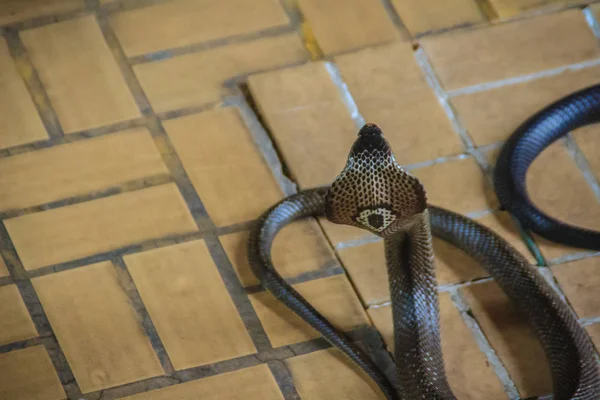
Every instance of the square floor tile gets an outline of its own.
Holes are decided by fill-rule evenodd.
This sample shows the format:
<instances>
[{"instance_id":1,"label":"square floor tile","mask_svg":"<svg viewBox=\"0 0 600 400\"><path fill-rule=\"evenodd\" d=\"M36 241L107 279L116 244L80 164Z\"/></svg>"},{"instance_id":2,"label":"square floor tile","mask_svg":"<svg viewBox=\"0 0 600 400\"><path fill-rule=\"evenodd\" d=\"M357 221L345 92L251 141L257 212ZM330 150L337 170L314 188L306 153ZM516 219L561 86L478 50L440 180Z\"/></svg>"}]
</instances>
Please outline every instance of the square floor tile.
<instances>
[{"instance_id":1,"label":"square floor tile","mask_svg":"<svg viewBox=\"0 0 600 400\"><path fill-rule=\"evenodd\" d=\"M154 351L127 296L121 286L115 267L108 261L32 279L35 289L61 347L83 393L86 393L162 375L164 372Z\"/></svg>"},{"instance_id":2,"label":"square floor tile","mask_svg":"<svg viewBox=\"0 0 600 400\"><path fill-rule=\"evenodd\" d=\"M165 348L175 369L179 370L217 362L254 353L256 349L210 255L204 241L194 241L126 256L124 259Z\"/></svg>"}]
</instances>

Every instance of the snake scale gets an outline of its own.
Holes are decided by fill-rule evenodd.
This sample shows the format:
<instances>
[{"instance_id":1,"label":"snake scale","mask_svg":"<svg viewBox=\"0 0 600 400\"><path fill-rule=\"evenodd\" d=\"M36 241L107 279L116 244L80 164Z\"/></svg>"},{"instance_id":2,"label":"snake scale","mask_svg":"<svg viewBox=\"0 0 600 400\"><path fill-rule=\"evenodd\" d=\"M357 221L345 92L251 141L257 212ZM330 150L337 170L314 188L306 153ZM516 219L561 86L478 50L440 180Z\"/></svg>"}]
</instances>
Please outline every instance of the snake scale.
<instances>
[{"instance_id":1,"label":"snake scale","mask_svg":"<svg viewBox=\"0 0 600 400\"><path fill-rule=\"evenodd\" d=\"M248 260L263 287L315 329L329 342L365 371L378 385L387 399L456 399L446 378L439 327L439 309L432 240L434 235L460 248L486 268L536 334L548 359L553 381L554 400L600 399L600 373L593 344L573 313L533 266L507 242L488 228L468 218L428 203L425 190L419 180L403 169L398 163L381 130L375 124L366 124L360 130L349 154L345 168L330 186L303 190L280 201L265 212L251 231L248 243ZM370 357L335 327L278 274L271 260L271 247L277 232L294 221L323 215L332 222L361 228L383 238L388 272L394 328L394 356L399 386L395 389ZM495 187L502 207L512 213L524 227L552 240L578 247L600 250L600 233L564 224L546 215L532 204L526 193L525 178L528 167L545 148L577 127L600 121L600 85L579 91L546 107L523 124L504 145L494 176Z\"/></svg>"}]
</instances>

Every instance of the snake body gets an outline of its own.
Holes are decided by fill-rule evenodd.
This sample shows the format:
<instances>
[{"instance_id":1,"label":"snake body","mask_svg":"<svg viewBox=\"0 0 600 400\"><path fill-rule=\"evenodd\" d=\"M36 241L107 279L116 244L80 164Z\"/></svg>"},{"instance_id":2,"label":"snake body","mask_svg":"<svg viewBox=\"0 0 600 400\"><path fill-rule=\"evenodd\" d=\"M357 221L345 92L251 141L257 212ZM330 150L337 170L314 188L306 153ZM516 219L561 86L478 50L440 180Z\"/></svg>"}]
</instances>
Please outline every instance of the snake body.
<instances>
[{"instance_id":1,"label":"snake body","mask_svg":"<svg viewBox=\"0 0 600 400\"><path fill-rule=\"evenodd\" d=\"M600 121L600 85L595 85L580 90L562 98L540 111L520 126L504 145L495 168L494 185L501 205L518 219L523 227L536 233L552 241L575 247L600 251L600 232L569 225L553 218L537 208L528 197L525 182L526 173L531 164L540 153L552 143L577 128Z\"/></svg>"},{"instance_id":2,"label":"snake body","mask_svg":"<svg viewBox=\"0 0 600 400\"><path fill-rule=\"evenodd\" d=\"M248 243L248 258L253 271L267 290L305 321L361 368L375 381L387 399L456 399L446 377L439 330L439 309L432 243L432 234L457 246L483 265L508 296L538 336L550 364L556 400L600 398L600 374L593 344L570 310L532 265L506 241L483 225L453 212L427 203L425 191L420 182L398 164L380 129L373 124L365 124L350 152L346 166L331 186L304 190L287 197L266 211L251 231ZM359 348L342 332L335 327L279 275L271 260L271 247L276 234L290 223L305 218L323 216L333 222L362 228L384 239L394 326L394 352L399 388L395 388L368 355Z\"/></svg>"}]
</instances>

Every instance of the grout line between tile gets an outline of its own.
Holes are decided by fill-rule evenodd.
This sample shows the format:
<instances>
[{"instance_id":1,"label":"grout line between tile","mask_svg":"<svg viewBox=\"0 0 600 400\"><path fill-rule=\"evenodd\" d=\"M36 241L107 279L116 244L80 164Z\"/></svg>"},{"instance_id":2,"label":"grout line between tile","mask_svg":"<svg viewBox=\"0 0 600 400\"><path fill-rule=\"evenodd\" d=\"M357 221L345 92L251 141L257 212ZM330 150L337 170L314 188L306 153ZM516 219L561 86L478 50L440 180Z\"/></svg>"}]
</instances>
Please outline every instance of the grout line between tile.
<instances>
[{"instance_id":1,"label":"grout line between tile","mask_svg":"<svg viewBox=\"0 0 600 400\"><path fill-rule=\"evenodd\" d=\"M498 13L494 6L490 0L474 0L481 13L487 22L492 22L499 19Z\"/></svg>"},{"instance_id":2,"label":"grout line between tile","mask_svg":"<svg viewBox=\"0 0 600 400\"><path fill-rule=\"evenodd\" d=\"M549 267L541 267L537 268L538 272L557 295L567 306L573 315L577 318L576 314L568 302L567 298L562 290L558 284L555 280L553 273Z\"/></svg>"},{"instance_id":3,"label":"grout line between tile","mask_svg":"<svg viewBox=\"0 0 600 400\"><path fill-rule=\"evenodd\" d=\"M326 69L329 74L332 81L335 85L340 93L341 99L349 112L352 119L357 129L362 128L365 124L365 120L359 111L358 107L354 99L342 77L340 72L336 65L332 62L326 61L324 63Z\"/></svg>"},{"instance_id":4,"label":"grout line between tile","mask_svg":"<svg viewBox=\"0 0 600 400\"><path fill-rule=\"evenodd\" d=\"M422 71L427 82L437 97L439 102L450 121L454 131L460 138L466 150L474 149L474 142L466 130L459 121L458 115L450 103L447 94L443 88L427 56L422 48L418 48L414 53L415 58Z\"/></svg>"},{"instance_id":5,"label":"grout line between tile","mask_svg":"<svg viewBox=\"0 0 600 400\"><path fill-rule=\"evenodd\" d=\"M600 323L600 316L595 317L585 318L580 319L580 323L584 326L587 326Z\"/></svg>"},{"instance_id":6,"label":"grout line between tile","mask_svg":"<svg viewBox=\"0 0 600 400\"><path fill-rule=\"evenodd\" d=\"M300 35L301 35L304 46L310 55L312 61L320 60L324 58L324 54L316 38L308 20L305 17L302 11L298 0L279 0L280 3L293 24L297 26Z\"/></svg>"},{"instance_id":7,"label":"grout line between tile","mask_svg":"<svg viewBox=\"0 0 600 400\"><path fill-rule=\"evenodd\" d=\"M254 354L244 356L218 362L207 365L203 365L182 370L176 371L173 376L176 379L183 383L205 378L228 372L230 372L250 367L261 364L263 362Z\"/></svg>"},{"instance_id":8,"label":"grout line between tile","mask_svg":"<svg viewBox=\"0 0 600 400\"><path fill-rule=\"evenodd\" d=\"M55 339L52 337L48 337L36 336L38 337L22 340L16 341L0 345L0 354L8 353L14 351L22 349L39 345L43 345L50 340Z\"/></svg>"},{"instance_id":9,"label":"grout line between tile","mask_svg":"<svg viewBox=\"0 0 600 400\"><path fill-rule=\"evenodd\" d=\"M156 354L165 373L170 375L175 371L166 349L146 308L125 262L122 257L116 257L111 260L114 267L117 273L119 284L128 297L131 305L139 317L142 327L152 346Z\"/></svg>"},{"instance_id":10,"label":"grout line between tile","mask_svg":"<svg viewBox=\"0 0 600 400\"><path fill-rule=\"evenodd\" d=\"M280 0L279 2L287 15L290 21L291 25L299 27L301 26L304 20L304 16L301 11L298 5L296 0Z\"/></svg>"},{"instance_id":11,"label":"grout line between tile","mask_svg":"<svg viewBox=\"0 0 600 400\"><path fill-rule=\"evenodd\" d=\"M389 18L396 29L399 33L402 39L406 40L410 40L414 37L412 35L404 23L401 17L392 3L391 0L379 0L386 12Z\"/></svg>"},{"instance_id":12,"label":"grout line between tile","mask_svg":"<svg viewBox=\"0 0 600 400\"><path fill-rule=\"evenodd\" d=\"M595 67L600 65L600 58L582 62L542 71L490 82L449 90L447 94L449 98L476 93L506 86L514 85L540 79L555 76L568 71L575 71Z\"/></svg>"},{"instance_id":13,"label":"grout line between tile","mask_svg":"<svg viewBox=\"0 0 600 400\"><path fill-rule=\"evenodd\" d=\"M162 121L170 120L201 113L222 108L229 106L231 102L230 98L227 97L221 100L201 105L188 107L157 113L157 118Z\"/></svg>"},{"instance_id":14,"label":"grout line between tile","mask_svg":"<svg viewBox=\"0 0 600 400\"><path fill-rule=\"evenodd\" d=\"M462 153L454 154L441 157L431 160L411 164L401 165L405 170L410 172L411 171L421 168L429 167L438 164L442 163L455 161L468 158L470 154L467 151Z\"/></svg>"},{"instance_id":15,"label":"grout line between tile","mask_svg":"<svg viewBox=\"0 0 600 400\"><path fill-rule=\"evenodd\" d=\"M23 80L47 133L51 139L55 139L63 137L64 133L56 113L45 90L35 67L29 58L27 50L22 42L18 32L13 30L5 30L4 36L8 45L10 53L20 75Z\"/></svg>"},{"instance_id":16,"label":"grout line between tile","mask_svg":"<svg viewBox=\"0 0 600 400\"><path fill-rule=\"evenodd\" d=\"M193 233L178 234L131 244L127 245L108 251L87 256L73 260L67 261L60 263L49 265L34 270L26 271L30 278L32 278L83 267L87 265L111 260L117 257L164 247L195 240L199 240L203 238L202 232L191 232Z\"/></svg>"},{"instance_id":17,"label":"grout line between tile","mask_svg":"<svg viewBox=\"0 0 600 400\"><path fill-rule=\"evenodd\" d=\"M600 182L596 177L587 159L577 144L570 132L565 138L565 145L567 150L570 155L575 161L577 166L582 173L586 181L592 190L598 201L600 202Z\"/></svg>"},{"instance_id":18,"label":"grout line between tile","mask_svg":"<svg viewBox=\"0 0 600 400\"><path fill-rule=\"evenodd\" d=\"M281 371L278 364L285 366L283 361L296 355L308 353L331 347L324 339L318 338L292 345L279 348L274 352L253 354L236 358L176 371L170 376L161 376L134 382L110 388L97 392L86 394L86 398L98 395L97 399L114 399L180 384L199 380L224 373L236 371L262 364L267 364L269 368L273 365L277 371L273 373L281 389L282 385L288 386L294 382L282 376L280 381L277 375L286 375L288 371ZM282 392L292 394L293 388L286 387ZM286 400L299 400L294 397L285 397ZM298 347L299 353L292 350L292 346Z\"/></svg>"},{"instance_id":19,"label":"grout line between tile","mask_svg":"<svg viewBox=\"0 0 600 400\"><path fill-rule=\"evenodd\" d=\"M145 127L146 120L142 118L138 118L117 123L68 134L67 135L29 143L8 148L0 149L0 159L14 156L26 153L45 149L70 143L116 133L120 131L140 127Z\"/></svg>"},{"instance_id":20,"label":"grout line between tile","mask_svg":"<svg viewBox=\"0 0 600 400\"><path fill-rule=\"evenodd\" d=\"M230 261L217 236L210 234L205 237L205 241L208 247L215 264L243 322L258 352L267 352L274 350L260 320L253 307Z\"/></svg>"},{"instance_id":21,"label":"grout line between tile","mask_svg":"<svg viewBox=\"0 0 600 400\"><path fill-rule=\"evenodd\" d=\"M121 399L127 396L143 393L168 387L181 383L178 379L170 376L160 376L152 378L144 379L130 383L93 392L86 393L84 398L72 399L73 400L114 400Z\"/></svg>"},{"instance_id":22,"label":"grout line between tile","mask_svg":"<svg viewBox=\"0 0 600 400\"><path fill-rule=\"evenodd\" d=\"M19 21L11 22L4 25L0 25L0 29L19 31L37 28L54 23L61 22L77 18L86 16L91 14L91 10L84 6L72 10L34 17L33 18Z\"/></svg>"},{"instance_id":23,"label":"grout line between tile","mask_svg":"<svg viewBox=\"0 0 600 400\"><path fill-rule=\"evenodd\" d=\"M5 276L0 278L0 287L6 286L16 283L10 275L9 276Z\"/></svg>"},{"instance_id":24,"label":"grout line between tile","mask_svg":"<svg viewBox=\"0 0 600 400\"><path fill-rule=\"evenodd\" d=\"M600 25L594 14L594 13L589 6L585 7L582 11L588 25L594 34L594 36L598 39L600 39Z\"/></svg>"},{"instance_id":25,"label":"grout line between tile","mask_svg":"<svg viewBox=\"0 0 600 400\"><path fill-rule=\"evenodd\" d=\"M200 53L205 51L223 47L228 45L243 44L272 37L281 36L297 32L295 25L283 25L268 28L254 32L239 34L203 42L195 43L179 47L175 47L131 57L128 58L130 64L134 66L136 65L161 61L177 57Z\"/></svg>"},{"instance_id":26,"label":"grout line between tile","mask_svg":"<svg viewBox=\"0 0 600 400\"><path fill-rule=\"evenodd\" d=\"M521 398L515 384L511 378L504 365L487 339L483 331L474 317L469 314L470 308L466 301L456 288L450 291L450 296L453 303L459 311L465 323L470 330L479 348L485 355L491 366L503 385L505 391L511 400L517 400Z\"/></svg>"},{"instance_id":27,"label":"grout line between tile","mask_svg":"<svg viewBox=\"0 0 600 400\"><path fill-rule=\"evenodd\" d=\"M104 198L124 193L142 190L169 183L173 181L171 176L166 174L151 176L143 178L137 179L87 193L57 200L46 203L19 209L12 209L0 211L0 219L4 220L38 212L41 212Z\"/></svg>"},{"instance_id":28,"label":"grout line between tile","mask_svg":"<svg viewBox=\"0 0 600 400\"><path fill-rule=\"evenodd\" d=\"M109 14L127 11L144 8L159 4L165 3L172 0L114 0L99 6L99 10L104 13Z\"/></svg>"},{"instance_id":29,"label":"grout line between tile","mask_svg":"<svg viewBox=\"0 0 600 400\"><path fill-rule=\"evenodd\" d=\"M292 375L283 361L277 360L269 360L267 364L281 391L285 400L301 400L300 396L296 389L294 384Z\"/></svg>"},{"instance_id":30,"label":"grout line between tile","mask_svg":"<svg viewBox=\"0 0 600 400\"><path fill-rule=\"evenodd\" d=\"M342 250L376 242L383 241L383 239L375 235L369 233L365 231L365 234L361 238L344 242L337 243L333 248L337 251Z\"/></svg>"},{"instance_id":31,"label":"grout line between tile","mask_svg":"<svg viewBox=\"0 0 600 400\"><path fill-rule=\"evenodd\" d=\"M100 6L100 0L83 0L84 5L84 9L91 11L96 11Z\"/></svg>"},{"instance_id":32,"label":"grout line between tile","mask_svg":"<svg viewBox=\"0 0 600 400\"><path fill-rule=\"evenodd\" d=\"M247 83L241 83L238 88L243 98L237 101L238 106L243 104L248 109L240 109L244 122L252 124L258 123L252 127L259 130L250 133L258 133L258 137L259 141L264 141L262 144L268 152L274 152L274 159L267 163L269 167L281 168L281 171L271 170L276 180L280 179L278 175L280 172L282 181L278 182L285 191L290 191L290 195L296 193L299 189L292 171L287 166L284 155L274 135L269 129L268 123L265 119L263 111L260 104L256 101L250 88Z\"/></svg>"},{"instance_id":33,"label":"grout line between tile","mask_svg":"<svg viewBox=\"0 0 600 400\"><path fill-rule=\"evenodd\" d=\"M578 251L580 252L573 253L560 257L555 258L548 261L548 266L553 266L567 263L579 260L590 257L600 256L600 252L590 251Z\"/></svg>"},{"instance_id":34,"label":"grout line between tile","mask_svg":"<svg viewBox=\"0 0 600 400\"><path fill-rule=\"evenodd\" d=\"M258 148L263 158L268 165L273 175L284 195L288 196L298 192L298 186L283 173L283 165L267 132L245 99L241 98L234 104L238 109L242 118L254 140L255 144Z\"/></svg>"},{"instance_id":35,"label":"grout line between tile","mask_svg":"<svg viewBox=\"0 0 600 400\"><path fill-rule=\"evenodd\" d=\"M296 285L321 279L334 276L341 275L345 275L345 270L340 264L336 263L329 267L324 268L313 271L306 272L296 276L292 277L285 277L286 282L293 286ZM245 287L245 292L249 294L267 291L259 284L257 285L249 286Z\"/></svg>"}]
</instances>

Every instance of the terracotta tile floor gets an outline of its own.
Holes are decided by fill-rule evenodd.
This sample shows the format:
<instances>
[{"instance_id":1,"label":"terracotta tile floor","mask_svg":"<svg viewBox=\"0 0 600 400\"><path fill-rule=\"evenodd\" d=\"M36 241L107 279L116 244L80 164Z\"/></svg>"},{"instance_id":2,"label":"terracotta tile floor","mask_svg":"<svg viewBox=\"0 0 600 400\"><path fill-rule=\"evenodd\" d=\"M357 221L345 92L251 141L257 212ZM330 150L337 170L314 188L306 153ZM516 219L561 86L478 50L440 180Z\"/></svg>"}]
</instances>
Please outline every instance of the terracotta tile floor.
<instances>
[{"instance_id":1,"label":"terracotta tile floor","mask_svg":"<svg viewBox=\"0 0 600 400\"><path fill-rule=\"evenodd\" d=\"M424 182L431 201L477 219L502 235L544 272L600 347L600 254L559 246L521 231L509 215L499 209L489 177L502 142L531 114L555 99L600 80L600 2L568 0L432 0L426 3L418 0L7 0L0 5L0 400L117 399L382 399L374 384L268 293L261 290L247 263L245 243L251 222L270 205L297 189L330 183L342 168L358 127L367 119L382 126L400 161ZM515 399L545 396L552 390L548 367L538 342L482 268L449 244L436 239L443 347L451 385L460 399ZM391 375L392 328L382 243L363 231L335 225L322 220L306 220L285 228L274 243L273 257L279 271L325 315L368 348ZM532 198L546 212L577 225L600 229L600 128L592 125L555 144L536 161L528 176Z\"/></svg>"}]
</instances>

